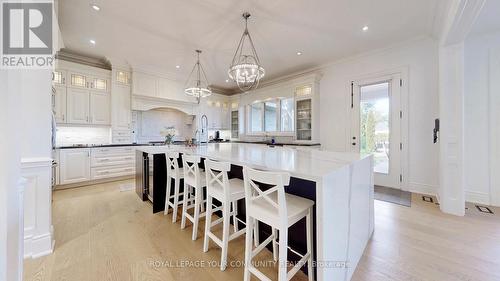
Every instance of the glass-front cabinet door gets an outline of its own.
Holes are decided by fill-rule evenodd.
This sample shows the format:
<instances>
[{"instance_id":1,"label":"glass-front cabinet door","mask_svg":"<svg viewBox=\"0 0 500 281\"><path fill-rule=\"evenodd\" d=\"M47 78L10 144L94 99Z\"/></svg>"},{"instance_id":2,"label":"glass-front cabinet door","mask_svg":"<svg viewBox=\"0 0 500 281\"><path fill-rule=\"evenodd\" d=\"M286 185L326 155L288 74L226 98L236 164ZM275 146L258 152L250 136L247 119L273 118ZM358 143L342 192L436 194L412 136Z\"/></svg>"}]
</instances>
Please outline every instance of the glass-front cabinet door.
<instances>
[{"instance_id":1,"label":"glass-front cabinet door","mask_svg":"<svg viewBox=\"0 0 500 281\"><path fill-rule=\"evenodd\" d=\"M87 78L85 75L72 72L74 73L70 73L70 85L71 87L82 88L87 88Z\"/></svg>"},{"instance_id":2,"label":"glass-front cabinet door","mask_svg":"<svg viewBox=\"0 0 500 281\"><path fill-rule=\"evenodd\" d=\"M91 82L90 87L91 88L94 90L102 91L107 92L109 88L109 82L107 78L94 77Z\"/></svg>"},{"instance_id":3,"label":"glass-front cabinet door","mask_svg":"<svg viewBox=\"0 0 500 281\"><path fill-rule=\"evenodd\" d=\"M238 112L237 110L235 111L231 111L231 137L235 139L238 138L239 134L239 127Z\"/></svg>"},{"instance_id":4,"label":"glass-front cabinet door","mask_svg":"<svg viewBox=\"0 0 500 281\"><path fill-rule=\"evenodd\" d=\"M62 70L56 70L52 72L52 81L54 85L65 85L66 81L66 71Z\"/></svg>"},{"instance_id":5,"label":"glass-front cabinet door","mask_svg":"<svg viewBox=\"0 0 500 281\"><path fill-rule=\"evenodd\" d=\"M312 99L307 99L297 100L296 105L296 109L297 113L296 118L296 136L297 140L312 140Z\"/></svg>"}]
</instances>

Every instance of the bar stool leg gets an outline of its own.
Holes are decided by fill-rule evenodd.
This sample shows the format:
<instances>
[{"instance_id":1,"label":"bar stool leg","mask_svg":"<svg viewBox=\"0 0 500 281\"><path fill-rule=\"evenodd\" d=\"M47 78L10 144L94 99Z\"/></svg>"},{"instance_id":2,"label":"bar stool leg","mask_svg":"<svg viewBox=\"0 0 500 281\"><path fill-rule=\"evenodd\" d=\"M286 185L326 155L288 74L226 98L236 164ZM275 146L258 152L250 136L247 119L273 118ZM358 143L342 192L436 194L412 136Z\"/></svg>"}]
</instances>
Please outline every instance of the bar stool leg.
<instances>
[{"instance_id":1,"label":"bar stool leg","mask_svg":"<svg viewBox=\"0 0 500 281\"><path fill-rule=\"evenodd\" d=\"M232 214L233 212L233 224L234 232L237 232L238 230L238 222L236 218L237 216L237 202L234 201L232 202L231 203L233 209Z\"/></svg>"},{"instance_id":2,"label":"bar stool leg","mask_svg":"<svg viewBox=\"0 0 500 281\"><path fill-rule=\"evenodd\" d=\"M180 179L175 179L174 190L174 202L173 213L172 222L175 223L177 219L177 215L179 202L179 196L180 190L179 192L180 186Z\"/></svg>"},{"instance_id":3,"label":"bar stool leg","mask_svg":"<svg viewBox=\"0 0 500 281\"><path fill-rule=\"evenodd\" d=\"M277 229L273 227L272 229L273 241L273 257L274 261L278 261L278 245L276 241L278 236Z\"/></svg>"},{"instance_id":4,"label":"bar stool leg","mask_svg":"<svg viewBox=\"0 0 500 281\"><path fill-rule=\"evenodd\" d=\"M288 229L286 225L285 227L281 227L279 230L279 259L278 280L281 281L287 281L287 270L288 272L287 263L287 254L288 248L287 250L288 240Z\"/></svg>"},{"instance_id":5,"label":"bar stool leg","mask_svg":"<svg viewBox=\"0 0 500 281\"><path fill-rule=\"evenodd\" d=\"M254 246L256 247L258 246L260 242L259 227L259 222L257 221L255 221L252 228L253 228L254 234Z\"/></svg>"},{"instance_id":6,"label":"bar stool leg","mask_svg":"<svg viewBox=\"0 0 500 281\"><path fill-rule=\"evenodd\" d=\"M209 242L209 238L208 234L211 230L212 210L212 197L208 195L207 198L207 207L206 216L205 227L204 240L203 251L206 252L208 251Z\"/></svg>"},{"instance_id":7,"label":"bar stool leg","mask_svg":"<svg viewBox=\"0 0 500 281\"><path fill-rule=\"evenodd\" d=\"M220 268L222 272L226 269L227 257L228 246L229 238L230 216L230 208L231 204L229 201L225 201L223 207L223 231L222 244L221 263L221 267Z\"/></svg>"},{"instance_id":8,"label":"bar stool leg","mask_svg":"<svg viewBox=\"0 0 500 281\"><path fill-rule=\"evenodd\" d=\"M251 265L252 245L252 232L254 232L254 219L250 217L247 214L246 219L246 227L245 248L245 260L244 277L244 281L250 281L251 274L250 273L249 268Z\"/></svg>"},{"instance_id":9,"label":"bar stool leg","mask_svg":"<svg viewBox=\"0 0 500 281\"><path fill-rule=\"evenodd\" d=\"M181 229L183 229L185 228L186 218L187 206L190 194L189 186L185 183L184 184L184 192L183 205L181 223Z\"/></svg>"},{"instance_id":10,"label":"bar stool leg","mask_svg":"<svg viewBox=\"0 0 500 281\"><path fill-rule=\"evenodd\" d=\"M196 240L197 238L198 226L199 222L200 208L202 204L202 190L199 189L201 188L194 188L195 190L195 196L194 215L193 229L192 236L192 240Z\"/></svg>"},{"instance_id":11,"label":"bar stool leg","mask_svg":"<svg viewBox=\"0 0 500 281\"><path fill-rule=\"evenodd\" d=\"M171 178L167 176L167 184L166 189L165 202L164 215L168 215L169 203L171 191ZM175 209L174 210L175 212Z\"/></svg>"},{"instance_id":12,"label":"bar stool leg","mask_svg":"<svg viewBox=\"0 0 500 281\"><path fill-rule=\"evenodd\" d=\"M308 266L308 281L314 281L314 272L312 263L313 259L313 247L312 243L313 239L313 228L312 211L310 208L306 217L306 226L307 252L311 254L310 255L308 261L307 260Z\"/></svg>"}]
</instances>

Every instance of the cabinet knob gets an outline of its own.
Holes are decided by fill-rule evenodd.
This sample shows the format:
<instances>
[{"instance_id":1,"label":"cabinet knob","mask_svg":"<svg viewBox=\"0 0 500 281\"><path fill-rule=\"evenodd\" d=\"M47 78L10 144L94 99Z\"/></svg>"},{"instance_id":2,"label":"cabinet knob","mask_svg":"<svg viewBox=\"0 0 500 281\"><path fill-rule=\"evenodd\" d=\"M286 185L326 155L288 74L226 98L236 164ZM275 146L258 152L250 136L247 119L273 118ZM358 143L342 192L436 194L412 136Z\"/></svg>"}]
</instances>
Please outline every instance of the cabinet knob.
<instances>
[{"instance_id":1,"label":"cabinet knob","mask_svg":"<svg viewBox=\"0 0 500 281\"><path fill-rule=\"evenodd\" d=\"M354 146L357 144L354 142L351 144Z\"/></svg>"}]
</instances>

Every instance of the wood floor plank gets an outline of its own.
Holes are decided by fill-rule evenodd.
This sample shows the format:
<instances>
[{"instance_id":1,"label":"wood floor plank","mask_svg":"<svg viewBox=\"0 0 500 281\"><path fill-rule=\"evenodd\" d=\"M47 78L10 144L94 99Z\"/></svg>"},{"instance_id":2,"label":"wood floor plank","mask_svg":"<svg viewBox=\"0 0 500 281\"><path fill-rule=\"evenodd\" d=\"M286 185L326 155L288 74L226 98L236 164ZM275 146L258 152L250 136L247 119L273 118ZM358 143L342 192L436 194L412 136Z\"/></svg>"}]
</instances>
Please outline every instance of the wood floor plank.
<instances>
[{"instance_id":1,"label":"wood floor plank","mask_svg":"<svg viewBox=\"0 0 500 281\"><path fill-rule=\"evenodd\" d=\"M218 268L221 250L212 242L207 253L202 252L204 226L204 218L200 224L196 241L191 240L192 225L188 223L186 229L180 230L180 213L178 223L171 223L171 213L165 216L161 213L153 214L151 203L139 201L134 191L120 192L119 185L131 180L55 191L53 205L53 220L56 241L55 252L51 255L39 258L25 260L24 280L49 281L63 280L88 281L197 280L201 281L230 280L241 280L243 276L244 236L229 243L228 261L233 263L222 273ZM365 251L352 280L359 281L401 281L414 280L431 281L475 280L500 281L500 208L492 208L494 215L479 213L473 204L467 204L466 216L460 217L443 214L435 203L422 202L421 195L413 194L411 208L375 200L375 232ZM260 269L274 281L277 277L277 267L271 263ZM262 261L272 261L272 253L265 251L256 258ZM307 280L307 276L300 272L293 280ZM220 236L220 228L214 227L214 232Z\"/></svg>"}]
</instances>

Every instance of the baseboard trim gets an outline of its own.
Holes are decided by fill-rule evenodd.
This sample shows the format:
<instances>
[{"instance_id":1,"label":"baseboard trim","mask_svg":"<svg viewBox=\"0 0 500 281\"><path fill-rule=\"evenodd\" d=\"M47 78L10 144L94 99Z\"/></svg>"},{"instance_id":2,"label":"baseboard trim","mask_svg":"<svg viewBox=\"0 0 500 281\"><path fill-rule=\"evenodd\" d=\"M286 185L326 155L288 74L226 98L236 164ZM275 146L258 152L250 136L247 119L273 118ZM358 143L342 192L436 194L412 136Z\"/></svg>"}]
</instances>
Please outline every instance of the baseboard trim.
<instances>
[{"instance_id":1,"label":"baseboard trim","mask_svg":"<svg viewBox=\"0 0 500 281\"><path fill-rule=\"evenodd\" d=\"M465 191L465 196L466 202L482 204L486 205L490 205L490 198L489 194L480 192L470 191Z\"/></svg>"},{"instance_id":2,"label":"baseboard trim","mask_svg":"<svg viewBox=\"0 0 500 281\"><path fill-rule=\"evenodd\" d=\"M412 182L411 181L408 185L408 190L406 191L409 191L413 193L417 193L426 195L435 196L436 196L437 199L438 190L438 186L431 185L427 184Z\"/></svg>"},{"instance_id":3,"label":"baseboard trim","mask_svg":"<svg viewBox=\"0 0 500 281\"><path fill-rule=\"evenodd\" d=\"M37 258L43 256L48 255L52 253L54 249L54 241L52 233L47 233L42 235L32 236L25 237L24 242L25 249L24 254L24 258Z\"/></svg>"}]
</instances>

